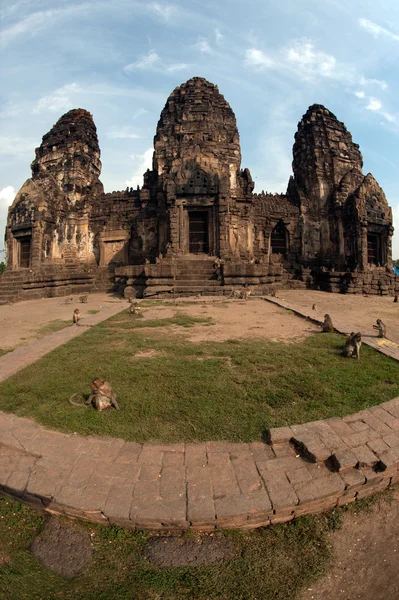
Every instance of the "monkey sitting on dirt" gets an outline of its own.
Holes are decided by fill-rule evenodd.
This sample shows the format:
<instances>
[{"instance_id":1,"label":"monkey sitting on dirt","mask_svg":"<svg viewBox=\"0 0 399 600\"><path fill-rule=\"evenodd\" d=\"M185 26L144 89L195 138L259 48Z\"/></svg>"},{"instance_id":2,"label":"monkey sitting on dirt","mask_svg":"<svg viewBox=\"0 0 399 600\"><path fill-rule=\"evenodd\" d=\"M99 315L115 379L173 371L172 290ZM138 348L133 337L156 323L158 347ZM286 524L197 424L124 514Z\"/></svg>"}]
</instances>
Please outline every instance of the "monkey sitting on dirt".
<instances>
[{"instance_id":1,"label":"monkey sitting on dirt","mask_svg":"<svg viewBox=\"0 0 399 600\"><path fill-rule=\"evenodd\" d=\"M379 331L378 336L380 338L385 338L386 336L386 327L384 323L383 323L381 319L377 319L376 323L378 324L374 325L373 324L373 328Z\"/></svg>"},{"instance_id":2,"label":"monkey sitting on dirt","mask_svg":"<svg viewBox=\"0 0 399 600\"><path fill-rule=\"evenodd\" d=\"M395 294L393 302L396 303L398 302L398 296L399 295Z\"/></svg>"},{"instance_id":3,"label":"monkey sitting on dirt","mask_svg":"<svg viewBox=\"0 0 399 600\"><path fill-rule=\"evenodd\" d=\"M141 307L139 305L137 301L136 302L132 302L129 309L130 314L138 314L139 311Z\"/></svg>"},{"instance_id":4,"label":"monkey sitting on dirt","mask_svg":"<svg viewBox=\"0 0 399 600\"><path fill-rule=\"evenodd\" d=\"M332 320L329 314L325 314L324 319L324 321L322 325L322 331L325 332L329 333L334 332L334 327L332 321Z\"/></svg>"},{"instance_id":5,"label":"monkey sitting on dirt","mask_svg":"<svg viewBox=\"0 0 399 600\"><path fill-rule=\"evenodd\" d=\"M76 308L73 313L73 323L77 325L80 319L81 318L79 309L77 308Z\"/></svg>"},{"instance_id":6,"label":"monkey sitting on dirt","mask_svg":"<svg viewBox=\"0 0 399 600\"><path fill-rule=\"evenodd\" d=\"M349 357L355 357L359 360L360 356L361 338L361 332L356 333L352 331L346 341L345 346L343 352L344 356Z\"/></svg>"},{"instance_id":7,"label":"monkey sitting on dirt","mask_svg":"<svg viewBox=\"0 0 399 600\"><path fill-rule=\"evenodd\" d=\"M80 296L79 299L81 303L87 303L88 301L88 296L86 295L82 295L84 296Z\"/></svg>"},{"instance_id":8,"label":"monkey sitting on dirt","mask_svg":"<svg viewBox=\"0 0 399 600\"><path fill-rule=\"evenodd\" d=\"M315 302L312 307L313 312L314 311L317 311L317 306Z\"/></svg>"},{"instance_id":9,"label":"monkey sitting on dirt","mask_svg":"<svg viewBox=\"0 0 399 600\"><path fill-rule=\"evenodd\" d=\"M101 411L113 406L116 410L120 410L119 406L116 400L116 396L109 382L99 377L92 380L92 390L90 395L83 403L78 403L73 400L79 393L74 394L69 398L69 402L74 406L85 407L92 405L97 411Z\"/></svg>"}]
</instances>

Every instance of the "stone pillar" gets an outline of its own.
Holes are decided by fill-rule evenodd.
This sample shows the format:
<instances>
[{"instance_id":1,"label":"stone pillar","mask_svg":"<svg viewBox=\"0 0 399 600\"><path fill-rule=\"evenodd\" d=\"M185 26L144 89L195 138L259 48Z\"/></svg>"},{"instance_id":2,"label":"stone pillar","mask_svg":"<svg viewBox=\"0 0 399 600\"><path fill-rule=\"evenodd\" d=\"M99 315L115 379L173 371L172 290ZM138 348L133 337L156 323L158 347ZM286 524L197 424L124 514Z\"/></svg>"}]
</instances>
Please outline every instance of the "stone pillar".
<instances>
[{"instance_id":1,"label":"stone pillar","mask_svg":"<svg viewBox=\"0 0 399 600\"><path fill-rule=\"evenodd\" d=\"M361 271L366 271L368 266L368 257L367 238L367 234L368 230L367 223L361 223L360 241L359 264Z\"/></svg>"}]
</instances>

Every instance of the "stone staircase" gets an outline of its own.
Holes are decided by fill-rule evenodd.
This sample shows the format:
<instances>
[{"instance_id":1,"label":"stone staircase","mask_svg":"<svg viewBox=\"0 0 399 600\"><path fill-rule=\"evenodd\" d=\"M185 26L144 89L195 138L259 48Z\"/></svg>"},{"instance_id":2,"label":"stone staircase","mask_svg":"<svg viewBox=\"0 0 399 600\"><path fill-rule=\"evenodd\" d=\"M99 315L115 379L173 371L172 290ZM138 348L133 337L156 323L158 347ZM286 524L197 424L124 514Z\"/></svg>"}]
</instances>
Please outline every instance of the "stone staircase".
<instances>
[{"instance_id":1,"label":"stone staircase","mask_svg":"<svg viewBox=\"0 0 399 600\"><path fill-rule=\"evenodd\" d=\"M222 281L218 281L215 271L214 264L214 258L204 258L186 259L187 258L177 261L176 266L177 270L175 280L175 292L180 296L187 296L199 294L204 295L223 295L223 286Z\"/></svg>"}]
</instances>

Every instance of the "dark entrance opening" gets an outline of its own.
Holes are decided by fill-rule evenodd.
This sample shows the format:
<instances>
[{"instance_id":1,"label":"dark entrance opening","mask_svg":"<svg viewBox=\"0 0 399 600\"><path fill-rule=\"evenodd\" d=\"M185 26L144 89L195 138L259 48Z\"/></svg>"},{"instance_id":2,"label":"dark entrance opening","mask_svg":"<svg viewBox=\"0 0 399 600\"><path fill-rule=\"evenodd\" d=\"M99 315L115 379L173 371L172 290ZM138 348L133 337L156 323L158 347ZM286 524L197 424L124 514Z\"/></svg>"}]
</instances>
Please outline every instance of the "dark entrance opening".
<instances>
[{"instance_id":1,"label":"dark entrance opening","mask_svg":"<svg viewBox=\"0 0 399 600\"><path fill-rule=\"evenodd\" d=\"M209 252L208 223L208 211L189 211L189 252L194 254L207 253Z\"/></svg>"},{"instance_id":2,"label":"dark entrance opening","mask_svg":"<svg viewBox=\"0 0 399 600\"><path fill-rule=\"evenodd\" d=\"M31 260L31 237L24 237L19 239L19 243L20 247L19 266L23 268L29 268Z\"/></svg>"},{"instance_id":3,"label":"dark entrance opening","mask_svg":"<svg viewBox=\"0 0 399 600\"><path fill-rule=\"evenodd\" d=\"M275 227L271 233L271 252L278 254L285 254L287 250L286 235L286 231L284 226L282 222L279 222Z\"/></svg>"},{"instance_id":4,"label":"dark entrance opening","mask_svg":"<svg viewBox=\"0 0 399 600\"><path fill-rule=\"evenodd\" d=\"M383 263L382 256L381 237L379 234L369 233L367 236L367 243L368 263L378 266Z\"/></svg>"}]
</instances>

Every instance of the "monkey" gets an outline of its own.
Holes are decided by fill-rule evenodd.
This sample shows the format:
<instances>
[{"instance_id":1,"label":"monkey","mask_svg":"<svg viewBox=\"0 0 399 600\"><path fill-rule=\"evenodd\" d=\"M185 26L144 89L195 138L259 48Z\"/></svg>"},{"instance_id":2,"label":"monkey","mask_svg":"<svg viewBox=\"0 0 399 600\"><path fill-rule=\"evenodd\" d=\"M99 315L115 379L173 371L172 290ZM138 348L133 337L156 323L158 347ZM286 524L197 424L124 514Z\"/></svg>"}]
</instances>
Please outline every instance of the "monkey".
<instances>
[{"instance_id":1,"label":"monkey","mask_svg":"<svg viewBox=\"0 0 399 600\"><path fill-rule=\"evenodd\" d=\"M72 303L73 302L73 298L72 297L67 299L66 299L64 303L66 305L68 305Z\"/></svg>"},{"instance_id":2,"label":"monkey","mask_svg":"<svg viewBox=\"0 0 399 600\"><path fill-rule=\"evenodd\" d=\"M359 332L357 333L351 332L347 340L346 341L343 353L345 357L355 357L358 361L360 357L361 337L361 333Z\"/></svg>"},{"instance_id":3,"label":"monkey","mask_svg":"<svg viewBox=\"0 0 399 600\"><path fill-rule=\"evenodd\" d=\"M132 302L129 309L130 314L138 314L139 311L141 307L139 306L138 302Z\"/></svg>"},{"instance_id":4,"label":"monkey","mask_svg":"<svg viewBox=\"0 0 399 600\"><path fill-rule=\"evenodd\" d=\"M312 307L313 312L314 311L317 311L317 306L315 302Z\"/></svg>"},{"instance_id":5,"label":"monkey","mask_svg":"<svg viewBox=\"0 0 399 600\"><path fill-rule=\"evenodd\" d=\"M252 291L249 289L244 288L242 291L242 297L244 300L248 300L250 295L251 295Z\"/></svg>"},{"instance_id":6,"label":"monkey","mask_svg":"<svg viewBox=\"0 0 399 600\"><path fill-rule=\"evenodd\" d=\"M73 313L73 323L77 325L79 320L80 320L80 312L78 308L76 308Z\"/></svg>"},{"instance_id":7,"label":"monkey","mask_svg":"<svg viewBox=\"0 0 399 600\"><path fill-rule=\"evenodd\" d=\"M380 338L385 338L386 336L386 327L384 323L383 323L381 319L377 319L376 323L378 324L374 325L373 324L373 328L379 331L378 336Z\"/></svg>"},{"instance_id":8,"label":"monkey","mask_svg":"<svg viewBox=\"0 0 399 600\"><path fill-rule=\"evenodd\" d=\"M332 320L329 314L325 314L324 319L324 321L322 327L322 331L325 332L329 333L334 331L334 327L332 321Z\"/></svg>"},{"instance_id":9,"label":"monkey","mask_svg":"<svg viewBox=\"0 0 399 600\"><path fill-rule=\"evenodd\" d=\"M276 292L275 288L272 288L270 295L273 297L276 297Z\"/></svg>"},{"instance_id":10,"label":"monkey","mask_svg":"<svg viewBox=\"0 0 399 600\"><path fill-rule=\"evenodd\" d=\"M147 257L145 260L145 264L150 264L150 261Z\"/></svg>"},{"instance_id":11,"label":"monkey","mask_svg":"<svg viewBox=\"0 0 399 600\"><path fill-rule=\"evenodd\" d=\"M200 299L201 295L200 293L197 293L195 297L197 298L195 299Z\"/></svg>"},{"instance_id":12,"label":"monkey","mask_svg":"<svg viewBox=\"0 0 399 600\"><path fill-rule=\"evenodd\" d=\"M398 301L398 296L396 293L393 301L395 303L399 302Z\"/></svg>"},{"instance_id":13,"label":"monkey","mask_svg":"<svg viewBox=\"0 0 399 600\"><path fill-rule=\"evenodd\" d=\"M80 302L83 303L87 303L88 299L88 296L87 295L83 295L79 297Z\"/></svg>"},{"instance_id":14,"label":"monkey","mask_svg":"<svg viewBox=\"0 0 399 600\"><path fill-rule=\"evenodd\" d=\"M90 396L85 400L83 404L81 403L74 402L73 398L77 396L77 392L69 398L69 402L74 406L85 407L92 405L97 411L101 411L112 406L119 412L120 408L116 400L116 396L109 382L99 377L92 380L92 390Z\"/></svg>"}]
</instances>

